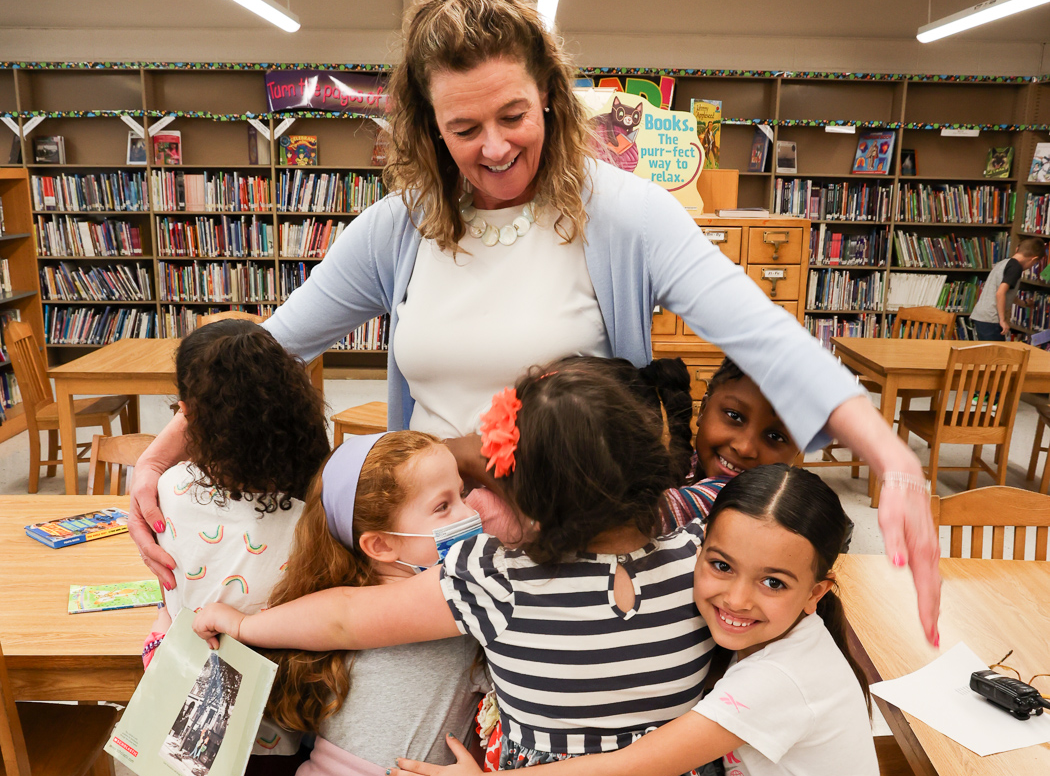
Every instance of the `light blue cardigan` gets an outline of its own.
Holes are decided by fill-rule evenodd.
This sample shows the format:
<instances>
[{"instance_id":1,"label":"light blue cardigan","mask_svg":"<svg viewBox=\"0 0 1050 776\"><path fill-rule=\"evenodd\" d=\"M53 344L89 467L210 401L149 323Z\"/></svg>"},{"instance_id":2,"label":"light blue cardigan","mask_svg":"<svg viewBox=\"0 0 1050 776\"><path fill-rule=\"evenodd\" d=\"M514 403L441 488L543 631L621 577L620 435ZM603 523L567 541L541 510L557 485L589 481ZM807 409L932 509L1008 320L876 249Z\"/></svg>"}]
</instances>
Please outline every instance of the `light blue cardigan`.
<instances>
[{"instance_id":1,"label":"light blue cardigan","mask_svg":"<svg viewBox=\"0 0 1050 776\"><path fill-rule=\"evenodd\" d=\"M772 303L751 280L712 245L673 196L660 187L599 161L591 171L592 189L584 193L587 210L585 257L613 353L641 366L651 361L651 321L654 305L662 305L681 316L693 332L721 347L760 386L802 449L815 449L830 441L822 430L831 412L846 399L863 393L856 380L787 313ZM391 344L397 325L397 307L405 298L421 238L400 196L390 194L350 223L309 278L265 324L286 349L310 361L359 325L383 313L391 313ZM407 428L415 404L391 346L388 358L388 420L390 429Z\"/></svg>"}]
</instances>

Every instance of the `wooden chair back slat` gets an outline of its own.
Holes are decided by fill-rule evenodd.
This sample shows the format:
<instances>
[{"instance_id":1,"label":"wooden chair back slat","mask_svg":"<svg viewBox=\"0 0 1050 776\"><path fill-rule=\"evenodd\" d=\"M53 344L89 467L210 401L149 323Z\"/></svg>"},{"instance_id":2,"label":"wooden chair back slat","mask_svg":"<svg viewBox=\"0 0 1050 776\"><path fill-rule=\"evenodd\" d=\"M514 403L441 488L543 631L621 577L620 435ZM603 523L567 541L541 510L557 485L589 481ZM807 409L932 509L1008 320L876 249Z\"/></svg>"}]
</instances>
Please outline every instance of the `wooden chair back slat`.
<instances>
[{"instance_id":1,"label":"wooden chair back slat","mask_svg":"<svg viewBox=\"0 0 1050 776\"><path fill-rule=\"evenodd\" d=\"M911 307L899 309L893 325L892 336L896 338L913 339L955 339L955 313L950 313L931 307Z\"/></svg>"},{"instance_id":2,"label":"wooden chair back slat","mask_svg":"<svg viewBox=\"0 0 1050 776\"><path fill-rule=\"evenodd\" d=\"M1026 526L1018 526L1014 528L1014 535L1013 560L1024 560L1025 552L1027 541L1028 530Z\"/></svg>"},{"instance_id":3,"label":"wooden chair back slat","mask_svg":"<svg viewBox=\"0 0 1050 776\"><path fill-rule=\"evenodd\" d=\"M26 416L32 430L36 428L36 411L41 407L50 404L55 400L41 353L31 328L27 323L19 321L9 321L6 327L5 340L26 411Z\"/></svg>"},{"instance_id":4,"label":"wooden chair back slat","mask_svg":"<svg viewBox=\"0 0 1050 776\"><path fill-rule=\"evenodd\" d=\"M938 526L950 526L949 557L963 557L964 527L971 527L970 558L983 558L985 528L992 528L991 558L1001 559L1005 556L1006 529L1010 528L1013 535L1012 559L1024 561L1029 529L1036 528L1034 559L1040 561L1050 560L1047 554L1047 539L1050 528L1050 495L1004 486L991 486L963 492L947 497L931 496L931 511Z\"/></svg>"},{"instance_id":5,"label":"wooden chair back slat","mask_svg":"<svg viewBox=\"0 0 1050 776\"><path fill-rule=\"evenodd\" d=\"M30 776L29 758L23 731L18 714L13 691L3 655L2 646L0 644L0 752L2 764L7 776Z\"/></svg>"},{"instance_id":6,"label":"wooden chair back slat","mask_svg":"<svg viewBox=\"0 0 1050 776\"><path fill-rule=\"evenodd\" d=\"M951 349L940 392L938 421L943 427L969 430L986 429L992 432L980 444L1008 444L1027 368L1029 354L1027 350L995 345L979 345ZM952 441L942 432L942 442Z\"/></svg>"},{"instance_id":7,"label":"wooden chair back slat","mask_svg":"<svg viewBox=\"0 0 1050 776\"><path fill-rule=\"evenodd\" d=\"M155 438L153 434L126 434L118 436L95 435L92 440L89 469L88 495L103 495L107 467L109 471L109 487L106 495L122 495L122 480L126 467L133 467L138 459Z\"/></svg>"}]
</instances>

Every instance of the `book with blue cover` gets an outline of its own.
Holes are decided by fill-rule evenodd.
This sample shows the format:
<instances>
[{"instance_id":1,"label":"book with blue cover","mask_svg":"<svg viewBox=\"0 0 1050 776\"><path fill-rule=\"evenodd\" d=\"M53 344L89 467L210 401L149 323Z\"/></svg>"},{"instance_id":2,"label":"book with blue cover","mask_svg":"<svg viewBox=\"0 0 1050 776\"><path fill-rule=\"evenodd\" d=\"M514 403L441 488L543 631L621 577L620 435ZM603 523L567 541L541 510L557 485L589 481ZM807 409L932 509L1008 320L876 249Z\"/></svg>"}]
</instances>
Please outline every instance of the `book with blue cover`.
<instances>
[{"instance_id":1,"label":"book with blue cover","mask_svg":"<svg viewBox=\"0 0 1050 776\"><path fill-rule=\"evenodd\" d=\"M127 532L128 514L125 510L118 508L109 508L25 526L25 531L28 536L52 548L61 548L67 546Z\"/></svg>"}]
</instances>

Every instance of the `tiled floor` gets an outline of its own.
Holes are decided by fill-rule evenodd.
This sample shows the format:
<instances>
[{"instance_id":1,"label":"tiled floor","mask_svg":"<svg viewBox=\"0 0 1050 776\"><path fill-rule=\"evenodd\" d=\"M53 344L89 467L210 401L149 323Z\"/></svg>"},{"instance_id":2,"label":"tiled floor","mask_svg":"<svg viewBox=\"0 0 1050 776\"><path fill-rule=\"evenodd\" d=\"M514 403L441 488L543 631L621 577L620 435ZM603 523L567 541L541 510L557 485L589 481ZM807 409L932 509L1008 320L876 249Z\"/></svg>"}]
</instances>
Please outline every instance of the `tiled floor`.
<instances>
[{"instance_id":1,"label":"tiled floor","mask_svg":"<svg viewBox=\"0 0 1050 776\"><path fill-rule=\"evenodd\" d=\"M848 467L817 470L833 487L839 495L847 512L856 524L852 552L871 554L883 552L874 509L870 508L866 490L866 469L862 469L862 477L856 480L850 479ZM1032 406L1022 402L1019 409L1009 460L1007 484L1018 487L1034 488L1035 484L1024 481L1038 416ZM25 494L28 480L28 436L23 434L0 445L0 494ZM330 413L371 401L386 401L386 382L374 380L325 380L326 398ZM170 417L168 397L141 397L142 431L149 433L158 433ZM939 493L945 495L965 489L966 475L962 472L948 472L939 478ZM941 456L942 465L963 465L969 461L970 447L946 447ZM51 479L41 478L40 490L41 494L58 494L63 492L61 475ZM916 436L910 443L924 463L928 461L928 452ZM875 731L881 735L889 732L876 709ZM86 484L86 465L80 467L81 487ZM90 439L91 430L79 431L79 439ZM130 776L130 772L118 765L117 776ZM990 478L983 474L978 485L992 484Z\"/></svg>"}]
</instances>

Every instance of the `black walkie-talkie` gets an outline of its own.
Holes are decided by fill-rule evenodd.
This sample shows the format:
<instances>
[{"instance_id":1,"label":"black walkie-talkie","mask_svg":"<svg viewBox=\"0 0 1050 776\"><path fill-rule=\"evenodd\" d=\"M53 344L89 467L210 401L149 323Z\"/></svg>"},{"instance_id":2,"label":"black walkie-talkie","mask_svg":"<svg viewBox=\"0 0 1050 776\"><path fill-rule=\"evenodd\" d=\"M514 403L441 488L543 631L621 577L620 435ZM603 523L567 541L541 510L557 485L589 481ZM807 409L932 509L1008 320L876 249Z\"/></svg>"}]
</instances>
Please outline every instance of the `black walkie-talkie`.
<instances>
[{"instance_id":1,"label":"black walkie-talkie","mask_svg":"<svg viewBox=\"0 0 1050 776\"><path fill-rule=\"evenodd\" d=\"M1041 715L1044 708L1050 708L1050 703L1032 686L1013 678L1002 675L990 669L972 672L970 683L970 688L994 704L1013 714L1017 719L1028 720L1032 714Z\"/></svg>"}]
</instances>

